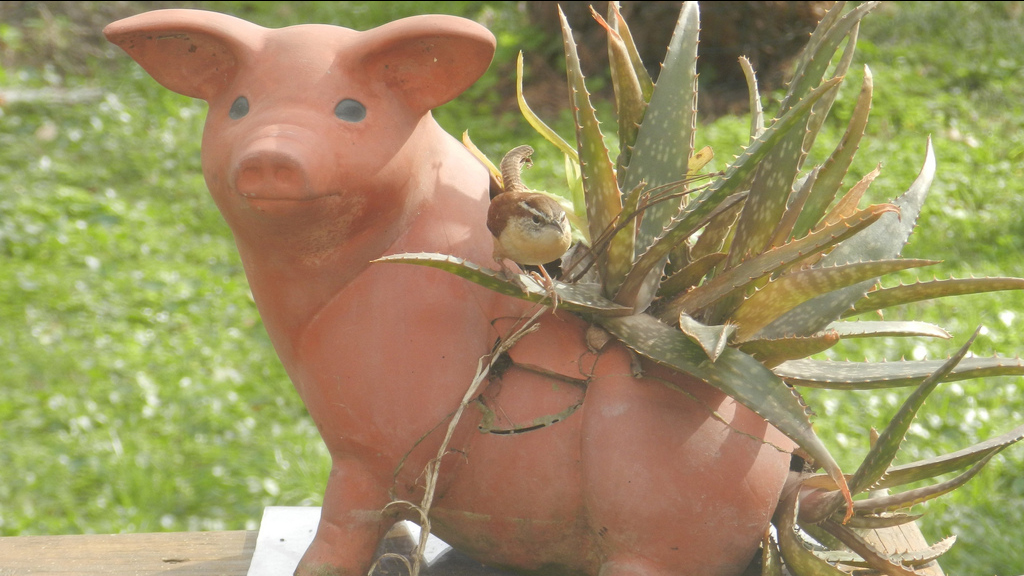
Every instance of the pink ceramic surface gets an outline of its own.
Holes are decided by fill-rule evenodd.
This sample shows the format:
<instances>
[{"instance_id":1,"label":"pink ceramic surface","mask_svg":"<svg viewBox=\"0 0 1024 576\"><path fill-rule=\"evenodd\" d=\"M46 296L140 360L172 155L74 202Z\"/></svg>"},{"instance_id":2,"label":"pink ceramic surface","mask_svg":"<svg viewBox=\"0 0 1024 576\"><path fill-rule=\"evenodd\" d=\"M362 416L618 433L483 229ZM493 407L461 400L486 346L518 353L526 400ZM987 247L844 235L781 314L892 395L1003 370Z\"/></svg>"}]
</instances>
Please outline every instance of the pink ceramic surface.
<instances>
[{"instance_id":1,"label":"pink ceramic surface","mask_svg":"<svg viewBox=\"0 0 1024 576\"><path fill-rule=\"evenodd\" d=\"M431 268L369 262L389 252L441 252L491 266L492 241L485 226L489 180L484 168L434 122L428 111L458 95L485 71L494 52L494 36L472 21L446 16L409 17L363 33L321 24L270 30L223 14L167 9L111 23L104 32L168 89L209 102L201 162L210 193L232 230L259 310L277 351L333 457L317 535L297 573L365 575L377 542L399 515L415 518L400 507L383 508L393 500L419 501L426 462L436 454L449 419L473 377L478 360L529 306ZM562 422L515 435L480 432L483 410L467 410L444 461L432 516L436 534L473 557L495 565L583 574L738 574L751 560L775 507L788 467L790 442L760 418L700 381L648 364L643 378L633 378L628 351L614 343L595 354L584 343L585 322L566 312L542 317L539 329L512 349L513 364L491 383L481 399L498 417L494 427L512 427L583 404Z\"/></svg>"}]
</instances>

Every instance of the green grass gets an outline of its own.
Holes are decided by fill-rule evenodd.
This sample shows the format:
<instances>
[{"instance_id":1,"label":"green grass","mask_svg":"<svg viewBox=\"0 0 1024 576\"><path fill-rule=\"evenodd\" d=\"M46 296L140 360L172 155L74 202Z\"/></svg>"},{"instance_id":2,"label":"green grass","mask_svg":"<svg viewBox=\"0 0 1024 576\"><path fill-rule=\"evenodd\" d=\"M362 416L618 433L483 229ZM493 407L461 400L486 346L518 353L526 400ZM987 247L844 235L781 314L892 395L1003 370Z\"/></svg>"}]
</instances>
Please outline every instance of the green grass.
<instances>
[{"instance_id":1,"label":"green grass","mask_svg":"<svg viewBox=\"0 0 1024 576\"><path fill-rule=\"evenodd\" d=\"M45 67L0 69L0 90L99 88L99 97L76 103L11 101L0 110L0 535L20 535L254 528L265 505L319 505L330 459L271 348L248 290L228 229L208 197L200 171L198 147L206 105L167 92L111 47L92 73L62 76ZM924 3L889 4L865 20L857 61L870 65L875 77L875 107L850 183L883 161L883 172L868 193L872 202L886 201L906 189L920 168L927 136L933 137L939 173L907 255L944 259L939 275L1024 275L1024 94L1024 26L1020 3ZM1024 524L1024 448L1011 447L963 490L927 506L924 527L930 539L956 532L960 541L942 562L948 573L1024 574L1018 527ZM943 385L926 405L901 454L902 461L950 451L1010 429L1024 420L1024 400L1018 378ZM1014 354L1024 349L1024 294L1004 293L906 307L899 316L938 323L954 333L953 341L883 342L835 349L837 358L945 357L979 325L986 327L974 351ZM483 2L355 4L343 9L336 3L213 2L204 5L272 26L318 21L364 28L411 13L446 12L476 17L495 30L501 44L496 62L509 63L520 48L537 45L512 5L495 7ZM495 113L497 74L509 70L496 65L471 92L436 112L440 122L455 135L466 129L492 158L525 141L538 149L538 165L526 176L554 191L559 185L561 160L514 113ZM868 427L882 427L907 392L875 394L808 393L819 415L816 428L846 468L852 468L864 452ZM721 161L745 142L746 118L726 117L699 129L698 145L713 145ZM825 155L841 134L861 77L857 66L813 154ZM11 30L0 26L0 39L11 39Z\"/></svg>"}]
</instances>

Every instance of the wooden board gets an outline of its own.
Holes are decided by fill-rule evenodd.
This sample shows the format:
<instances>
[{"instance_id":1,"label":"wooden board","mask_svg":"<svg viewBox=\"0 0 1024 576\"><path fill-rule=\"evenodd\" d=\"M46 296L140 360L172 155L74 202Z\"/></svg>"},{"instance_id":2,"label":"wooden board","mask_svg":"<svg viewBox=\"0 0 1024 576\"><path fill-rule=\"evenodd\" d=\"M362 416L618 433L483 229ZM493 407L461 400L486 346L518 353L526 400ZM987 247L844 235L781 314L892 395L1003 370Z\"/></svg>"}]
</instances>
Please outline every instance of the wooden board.
<instances>
[{"instance_id":1,"label":"wooden board","mask_svg":"<svg viewBox=\"0 0 1024 576\"><path fill-rule=\"evenodd\" d=\"M113 576L141 576L170 573L193 576L246 576L257 540L257 531L223 531L215 532L155 533L141 534L0 537L0 576L98 575Z\"/></svg>"}]
</instances>

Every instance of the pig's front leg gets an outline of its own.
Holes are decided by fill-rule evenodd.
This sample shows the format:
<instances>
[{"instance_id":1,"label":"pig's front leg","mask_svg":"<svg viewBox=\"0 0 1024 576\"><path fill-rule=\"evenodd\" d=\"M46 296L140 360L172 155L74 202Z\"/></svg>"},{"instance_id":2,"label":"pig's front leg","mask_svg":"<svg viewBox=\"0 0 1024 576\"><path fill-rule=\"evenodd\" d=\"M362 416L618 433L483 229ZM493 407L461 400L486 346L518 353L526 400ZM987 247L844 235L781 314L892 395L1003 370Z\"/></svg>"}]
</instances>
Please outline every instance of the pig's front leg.
<instances>
[{"instance_id":1,"label":"pig's front leg","mask_svg":"<svg viewBox=\"0 0 1024 576\"><path fill-rule=\"evenodd\" d=\"M389 500L384 484L368 470L366 466L353 460L346 459L334 462L327 485L317 534L301 560L295 572L295 576L366 576L377 546L395 519L385 515L382 510Z\"/></svg>"}]
</instances>

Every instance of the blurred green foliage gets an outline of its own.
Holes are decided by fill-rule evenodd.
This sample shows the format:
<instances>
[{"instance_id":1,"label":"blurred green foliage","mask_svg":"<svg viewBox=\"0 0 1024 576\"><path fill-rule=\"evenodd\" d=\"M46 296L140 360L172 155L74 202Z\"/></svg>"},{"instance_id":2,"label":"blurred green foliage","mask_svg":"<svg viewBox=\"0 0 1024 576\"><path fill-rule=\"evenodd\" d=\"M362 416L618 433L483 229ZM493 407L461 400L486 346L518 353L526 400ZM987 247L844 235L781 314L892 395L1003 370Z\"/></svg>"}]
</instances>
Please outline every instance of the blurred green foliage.
<instances>
[{"instance_id":1,"label":"blurred green foliage","mask_svg":"<svg viewBox=\"0 0 1024 576\"><path fill-rule=\"evenodd\" d=\"M0 535L17 535L255 528L264 505L319 505L330 460L266 337L226 226L207 195L198 154L205 104L169 93L114 48L97 44L81 69L59 60L0 68L0 351ZM906 189L921 166L926 138L932 136L938 160L938 177L906 256L944 258L939 274L1024 275L1024 46L1024 2L900 2L883 5L863 26L858 60L871 66L875 80L875 103L869 128L848 185L882 161L884 170L869 192L871 202L886 201ZM535 187L556 190L564 181L561 158L522 122L498 87L517 53L551 41L534 34L517 3L479 2L318 3L208 2L186 4L234 14L269 27L317 21L364 29L405 15L432 12L469 16L492 28L500 43L494 66L470 92L435 112L443 126L457 136L467 128L479 146L494 159L516 144L531 143L538 163L526 177ZM1013 447L961 491L928 506L923 528L931 539L955 532L961 539L942 563L949 573L1018 574L1024 572L1018 527L1024 524L1024 451ZM953 332L953 342L884 341L837 347L829 356L854 358L945 357L979 325L986 327L974 350L980 354L1024 351L1024 294L1002 293L905 307L902 318L933 321ZM1024 400L1018 380L994 380L947 384L932 396L903 449L904 461L953 450L1007 430L1024 420ZM813 392L807 396L819 415L816 427L842 464L852 467L866 449L868 427L881 427L906 395L897 391L878 394ZM21 26L0 25L0 46L7 62L44 40L65 51L77 29L55 12ZM747 118L725 117L699 128L697 145L711 144L721 159L737 152L747 139ZM812 155L826 155L841 135L861 79L857 67ZM569 137L569 116L547 119ZM769 112L782 95L767 95Z\"/></svg>"}]
</instances>

